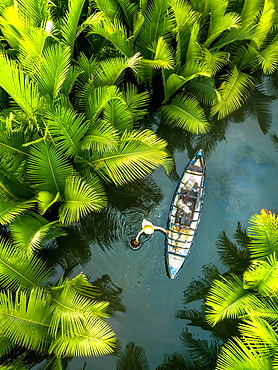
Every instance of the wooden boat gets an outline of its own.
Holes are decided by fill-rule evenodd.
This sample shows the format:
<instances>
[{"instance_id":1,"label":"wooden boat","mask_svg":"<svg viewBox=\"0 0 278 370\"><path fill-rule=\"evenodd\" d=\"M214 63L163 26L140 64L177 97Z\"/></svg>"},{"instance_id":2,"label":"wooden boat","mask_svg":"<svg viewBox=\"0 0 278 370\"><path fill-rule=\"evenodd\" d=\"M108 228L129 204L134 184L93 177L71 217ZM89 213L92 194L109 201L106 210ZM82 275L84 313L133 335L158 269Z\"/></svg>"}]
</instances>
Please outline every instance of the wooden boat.
<instances>
[{"instance_id":1,"label":"wooden boat","mask_svg":"<svg viewBox=\"0 0 278 370\"><path fill-rule=\"evenodd\" d=\"M178 186L173 198L170 209L167 228L168 230L166 241L166 249L165 253L167 269L168 274L170 278L174 279L182 267L189 254L200 220L200 214L203 202L205 186L205 159L203 150L201 149L193 157L186 167L180 183Z\"/></svg>"}]
</instances>

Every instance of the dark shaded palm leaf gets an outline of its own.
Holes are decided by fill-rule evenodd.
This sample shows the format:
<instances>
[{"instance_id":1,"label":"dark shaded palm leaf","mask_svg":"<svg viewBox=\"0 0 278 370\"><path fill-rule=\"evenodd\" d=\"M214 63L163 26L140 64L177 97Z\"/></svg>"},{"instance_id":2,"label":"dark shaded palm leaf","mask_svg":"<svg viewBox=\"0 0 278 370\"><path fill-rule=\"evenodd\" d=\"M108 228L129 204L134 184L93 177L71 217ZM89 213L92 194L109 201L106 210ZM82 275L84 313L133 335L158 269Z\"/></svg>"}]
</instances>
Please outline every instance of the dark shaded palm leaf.
<instances>
[{"instance_id":1,"label":"dark shaded palm leaf","mask_svg":"<svg viewBox=\"0 0 278 370\"><path fill-rule=\"evenodd\" d=\"M147 360L146 355L144 348L138 346L133 342L129 342L125 347L123 351L118 356L116 368L116 370L149 370L150 368Z\"/></svg>"}]
</instances>

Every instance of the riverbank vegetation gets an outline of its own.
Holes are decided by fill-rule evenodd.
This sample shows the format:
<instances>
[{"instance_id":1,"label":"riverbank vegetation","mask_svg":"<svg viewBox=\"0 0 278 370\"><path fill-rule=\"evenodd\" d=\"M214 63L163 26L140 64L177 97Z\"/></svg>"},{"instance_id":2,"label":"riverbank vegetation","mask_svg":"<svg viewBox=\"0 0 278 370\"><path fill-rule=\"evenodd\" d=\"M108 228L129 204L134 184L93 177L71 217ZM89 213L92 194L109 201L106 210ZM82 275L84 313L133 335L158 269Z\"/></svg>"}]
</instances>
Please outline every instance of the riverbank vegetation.
<instances>
[{"instance_id":1,"label":"riverbank vegetation","mask_svg":"<svg viewBox=\"0 0 278 370\"><path fill-rule=\"evenodd\" d=\"M31 350L50 354L57 358L57 368L61 368L60 358L66 356L104 354L113 348L113 333L99 317L105 316L105 304L96 301L90 283L81 275L69 280L65 277L54 284L46 283L49 273L40 257L41 250L55 239L67 233L67 228L92 212L99 212L107 206L106 184L119 187L143 178L161 164L169 174L173 165L166 139L161 138L154 127L146 128L143 119L151 111L159 116L157 125L165 124L182 129L183 136L209 133L211 117L220 120L237 110L246 102L255 86L255 73L271 74L275 71L278 63L277 16L278 1L268 0L198 0L140 0L107 0L103 1L67 0L3 0L0 5L0 157L0 223L2 228L0 273L1 297L1 320L7 323L3 327L0 351L3 357L16 345ZM43 343L34 342L35 338L24 339L6 319L12 316L15 324L24 310L26 315L21 325L31 328L30 315L40 315L43 309L48 313L45 318L37 317L36 328L38 335L44 338ZM59 346L63 343L78 341L82 331L90 331L104 342L104 348L91 352L91 346L84 343L83 350L70 351L75 345L69 344L69 352ZM62 308L62 296L67 302L67 311L74 309L76 316L70 325Z\"/></svg>"}]
</instances>

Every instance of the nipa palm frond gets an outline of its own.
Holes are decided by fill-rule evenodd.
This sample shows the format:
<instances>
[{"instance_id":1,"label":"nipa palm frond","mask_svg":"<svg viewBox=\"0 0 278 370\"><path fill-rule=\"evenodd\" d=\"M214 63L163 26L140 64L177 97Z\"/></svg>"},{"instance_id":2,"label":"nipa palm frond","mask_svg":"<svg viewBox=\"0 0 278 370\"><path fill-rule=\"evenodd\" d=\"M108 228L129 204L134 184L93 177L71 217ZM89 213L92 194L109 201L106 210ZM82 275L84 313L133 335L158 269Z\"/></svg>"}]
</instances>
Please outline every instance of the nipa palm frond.
<instances>
[{"instance_id":1,"label":"nipa palm frond","mask_svg":"<svg viewBox=\"0 0 278 370\"><path fill-rule=\"evenodd\" d=\"M168 153L166 149L167 143L163 140L158 138L154 133L149 130L139 131L128 131L123 134L121 138L118 150L102 156L97 153L95 155L90 161L90 165L97 171L97 173L107 181L112 181L117 185L121 185L144 177L154 169L160 165L163 165L168 158Z\"/></svg>"},{"instance_id":2,"label":"nipa palm frond","mask_svg":"<svg viewBox=\"0 0 278 370\"><path fill-rule=\"evenodd\" d=\"M91 317L86 323L86 329L81 333L75 333L75 336L63 335L64 334L59 335L53 340L49 350L50 353L53 352L59 357L86 356L86 357L95 356L106 355L112 353L114 349L116 340L114 336L114 333L105 321Z\"/></svg>"},{"instance_id":3,"label":"nipa palm frond","mask_svg":"<svg viewBox=\"0 0 278 370\"><path fill-rule=\"evenodd\" d=\"M119 138L119 133L117 129L109 122L104 120L99 120L94 122L91 128L83 139L82 142L82 150L88 150L92 151L103 152L110 151L114 149L118 146Z\"/></svg>"},{"instance_id":4,"label":"nipa palm frond","mask_svg":"<svg viewBox=\"0 0 278 370\"><path fill-rule=\"evenodd\" d=\"M18 249L10 243L4 240L0 240L1 249L0 250L0 283L1 287L7 288L15 291L19 289L30 289L38 286L43 284L49 276L51 272L51 270L47 268L44 262L36 256L29 258L24 251Z\"/></svg>"},{"instance_id":5,"label":"nipa palm frond","mask_svg":"<svg viewBox=\"0 0 278 370\"><path fill-rule=\"evenodd\" d=\"M276 69L278 64L278 41L274 41L270 45L263 49L257 54L258 60L263 70L263 73L268 75L269 74L273 73Z\"/></svg>"},{"instance_id":6,"label":"nipa palm frond","mask_svg":"<svg viewBox=\"0 0 278 370\"><path fill-rule=\"evenodd\" d=\"M40 104L41 98L38 89L37 85L32 82L28 78L19 67L15 61L10 60L2 54L0 52L0 85L11 97L20 107L24 111L28 117L33 117L35 113L38 109Z\"/></svg>"},{"instance_id":7,"label":"nipa palm frond","mask_svg":"<svg viewBox=\"0 0 278 370\"><path fill-rule=\"evenodd\" d=\"M248 247L252 258L263 258L269 255L274 252L278 252L278 223L277 216L271 212L266 210L261 210L261 214L257 214L253 215L250 219L250 226L248 229L248 236L252 239Z\"/></svg>"},{"instance_id":8,"label":"nipa palm frond","mask_svg":"<svg viewBox=\"0 0 278 370\"><path fill-rule=\"evenodd\" d=\"M41 142L32 146L30 152L30 156L28 160L28 178L34 183L33 187L38 190L43 191L47 191L51 193L56 196L57 192L58 193L62 194L64 190L65 181L68 176L72 174L72 169L70 165L67 160L60 151L59 151L51 144L47 142Z\"/></svg>"},{"instance_id":9,"label":"nipa palm frond","mask_svg":"<svg viewBox=\"0 0 278 370\"><path fill-rule=\"evenodd\" d=\"M211 112L212 116L217 114L218 119L222 119L242 106L242 104L246 101L254 87L254 83L252 77L240 71L235 67L228 75L224 77L224 80L221 85L218 91L219 93L219 99L215 100L215 102L212 107Z\"/></svg>"},{"instance_id":10,"label":"nipa palm frond","mask_svg":"<svg viewBox=\"0 0 278 370\"><path fill-rule=\"evenodd\" d=\"M50 300L42 289L33 289L29 295L19 291L14 295L8 291L0 294L0 306L1 328L1 334L10 339L19 346L39 352L47 347L48 333L49 304Z\"/></svg>"},{"instance_id":11,"label":"nipa palm frond","mask_svg":"<svg viewBox=\"0 0 278 370\"><path fill-rule=\"evenodd\" d=\"M209 129L210 126L206 118L204 111L200 106L197 100L190 96L186 96L178 95L172 100L170 104L166 105L161 109L162 117L169 125L183 128L184 129L195 134L202 133L206 133Z\"/></svg>"},{"instance_id":12,"label":"nipa palm frond","mask_svg":"<svg viewBox=\"0 0 278 370\"><path fill-rule=\"evenodd\" d=\"M72 52L74 47L75 41L78 34L78 24L82 9L85 2L85 0L69 0L68 3L68 10L65 16L62 18L61 23L61 33L63 38L63 42L68 46L69 46Z\"/></svg>"},{"instance_id":13,"label":"nipa palm frond","mask_svg":"<svg viewBox=\"0 0 278 370\"><path fill-rule=\"evenodd\" d=\"M215 280L212 284L206 300L207 312L206 316L209 323L213 326L220 321L229 318L236 318L240 316L245 313L248 308L247 302L251 294L249 291L243 288L243 283L241 279L235 275L231 275L229 279L222 277L222 280Z\"/></svg>"},{"instance_id":14,"label":"nipa palm frond","mask_svg":"<svg viewBox=\"0 0 278 370\"><path fill-rule=\"evenodd\" d=\"M135 85L128 84L124 89L123 94L124 100L125 100L127 104L127 108L130 112L132 115L133 121L134 123L142 119L148 112L146 108L147 108L150 101L150 96L148 92L137 93L139 92L135 86Z\"/></svg>"},{"instance_id":15,"label":"nipa palm frond","mask_svg":"<svg viewBox=\"0 0 278 370\"><path fill-rule=\"evenodd\" d=\"M111 99L106 105L103 113L104 117L104 119L108 122L116 129L121 132L133 128L133 119L132 115L127 106L127 104L123 98L121 99Z\"/></svg>"},{"instance_id":16,"label":"nipa palm frond","mask_svg":"<svg viewBox=\"0 0 278 370\"><path fill-rule=\"evenodd\" d=\"M202 77L198 77L191 80L186 83L186 87L194 94L199 101L207 105L211 105L213 101L217 98L217 92L214 83L214 79L211 77L204 77L200 76Z\"/></svg>"},{"instance_id":17,"label":"nipa palm frond","mask_svg":"<svg viewBox=\"0 0 278 370\"><path fill-rule=\"evenodd\" d=\"M117 370L125 370L129 368L130 368L131 364L132 364L141 370L149 370L150 368L147 360L145 348L138 346L133 342L129 342L125 347L123 351L118 355L117 366Z\"/></svg>"},{"instance_id":18,"label":"nipa palm frond","mask_svg":"<svg viewBox=\"0 0 278 370\"><path fill-rule=\"evenodd\" d=\"M84 115L77 115L73 109L65 108L61 106L57 106L54 111L49 111L47 115L46 123L49 132L54 139L57 146L65 155L69 157L73 157L79 154L80 150L81 142L83 138L89 127L89 122L84 122Z\"/></svg>"},{"instance_id":19,"label":"nipa palm frond","mask_svg":"<svg viewBox=\"0 0 278 370\"><path fill-rule=\"evenodd\" d=\"M91 178L90 184L86 182L80 178L76 176L71 176L66 179L64 195L64 202L59 210L59 217L62 224L69 225L75 222L77 222L83 217L94 211L94 212L99 211L106 205L106 197L103 189L100 182L97 177Z\"/></svg>"},{"instance_id":20,"label":"nipa palm frond","mask_svg":"<svg viewBox=\"0 0 278 370\"><path fill-rule=\"evenodd\" d=\"M31 22L34 27L41 27L45 26L45 24L50 17L50 13L49 2L44 0L27 0L29 1L22 0L18 0L19 8L20 15L21 14L23 14L25 18L26 18Z\"/></svg>"},{"instance_id":21,"label":"nipa palm frond","mask_svg":"<svg viewBox=\"0 0 278 370\"><path fill-rule=\"evenodd\" d=\"M62 228L58 227L57 222L59 221L48 222L42 217L35 213L30 213L30 212L18 218L12 223L11 228L12 237L15 244L25 252L27 256L32 255L36 250L41 248L43 243L44 242L51 239L56 236L66 235Z\"/></svg>"},{"instance_id":22,"label":"nipa palm frond","mask_svg":"<svg viewBox=\"0 0 278 370\"><path fill-rule=\"evenodd\" d=\"M55 44L45 48L40 59L37 64L34 68L33 77L37 83L39 88L42 95L48 95L52 100L56 99L61 87L67 76L69 70L70 60L70 48L66 46L62 46L61 44Z\"/></svg>"},{"instance_id":23,"label":"nipa palm frond","mask_svg":"<svg viewBox=\"0 0 278 370\"><path fill-rule=\"evenodd\" d=\"M23 213L27 210L35 206L35 202L34 200L24 201L14 201L8 198L8 197L1 200L0 201L0 224L3 225L7 225L11 223L15 218Z\"/></svg>"},{"instance_id":24,"label":"nipa palm frond","mask_svg":"<svg viewBox=\"0 0 278 370\"><path fill-rule=\"evenodd\" d=\"M261 356L256 349L251 347L246 343L246 344L239 338L233 338L232 340L228 340L228 342L222 346L217 362L216 370L232 370L236 369L247 370L255 370L260 369L271 370L273 369L272 362L272 358L269 356Z\"/></svg>"},{"instance_id":25,"label":"nipa palm frond","mask_svg":"<svg viewBox=\"0 0 278 370\"><path fill-rule=\"evenodd\" d=\"M164 37L159 37L159 38L154 49L154 55L153 59L142 59L142 63L152 67L153 68L169 69L173 69L174 68L174 64L175 62L170 49L169 47L163 38Z\"/></svg>"}]
</instances>

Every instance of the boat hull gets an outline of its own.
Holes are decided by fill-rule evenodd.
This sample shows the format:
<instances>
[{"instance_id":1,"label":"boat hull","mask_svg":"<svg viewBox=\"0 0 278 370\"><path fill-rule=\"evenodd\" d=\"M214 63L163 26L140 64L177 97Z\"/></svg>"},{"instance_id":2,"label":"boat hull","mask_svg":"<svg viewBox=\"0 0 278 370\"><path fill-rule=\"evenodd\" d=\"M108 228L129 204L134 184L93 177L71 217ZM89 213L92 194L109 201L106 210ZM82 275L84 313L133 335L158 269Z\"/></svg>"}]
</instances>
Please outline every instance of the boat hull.
<instances>
[{"instance_id":1,"label":"boat hull","mask_svg":"<svg viewBox=\"0 0 278 370\"><path fill-rule=\"evenodd\" d=\"M199 150L190 161L186 167L181 180L174 194L170 208L167 227L168 231L166 242L166 247L165 256L168 276L173 279L179 272L188 256L196 234L200 220L200 216L204 197L205 185L205 159L203 150Z\"/></svg>"}]
</instances>

